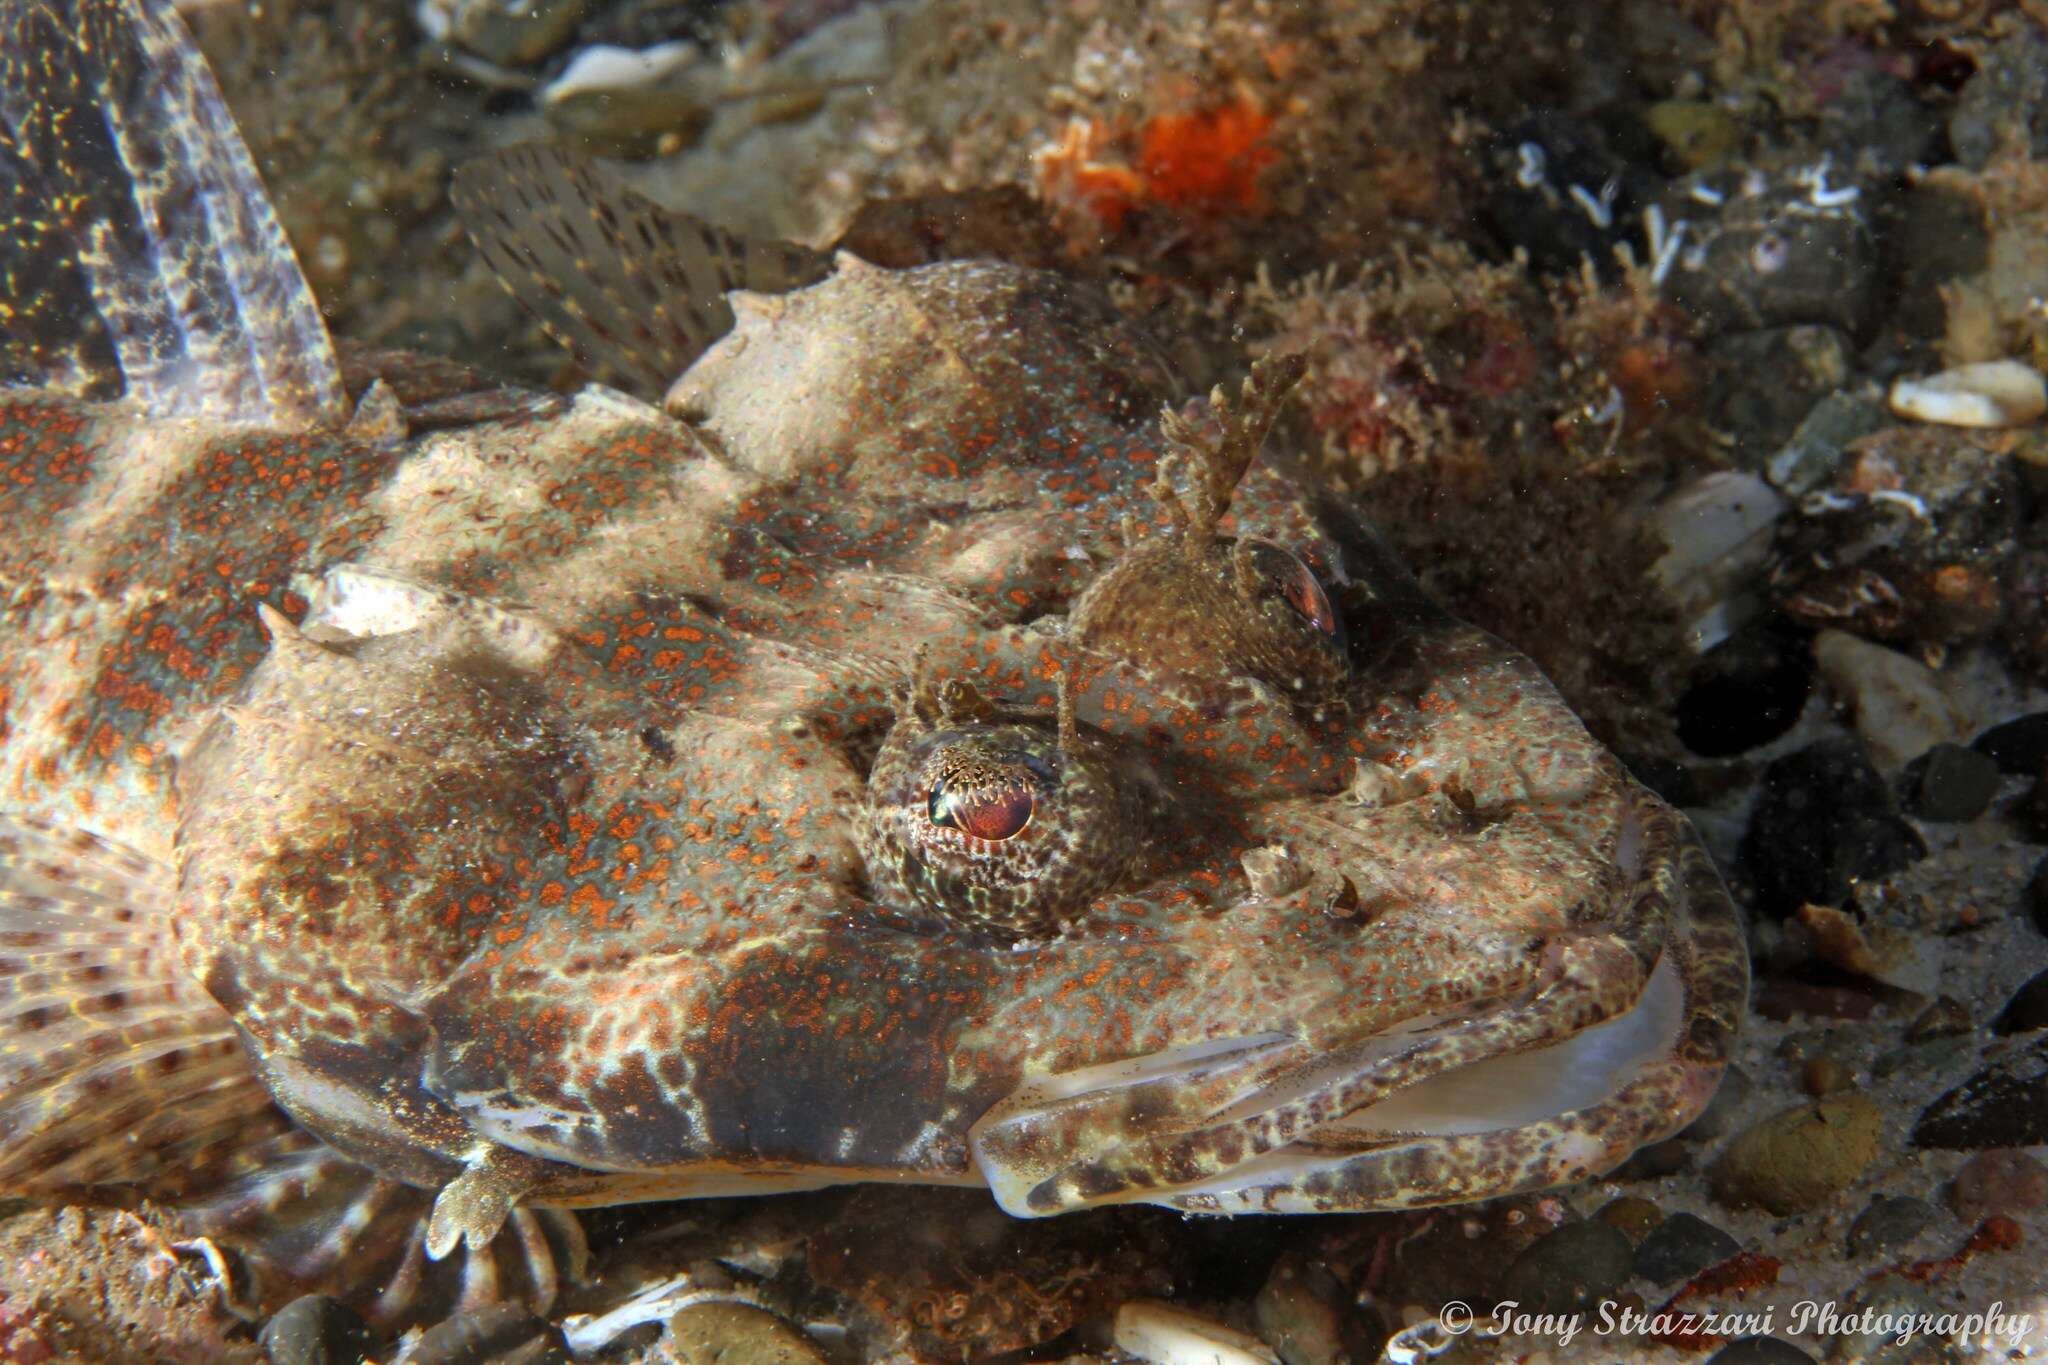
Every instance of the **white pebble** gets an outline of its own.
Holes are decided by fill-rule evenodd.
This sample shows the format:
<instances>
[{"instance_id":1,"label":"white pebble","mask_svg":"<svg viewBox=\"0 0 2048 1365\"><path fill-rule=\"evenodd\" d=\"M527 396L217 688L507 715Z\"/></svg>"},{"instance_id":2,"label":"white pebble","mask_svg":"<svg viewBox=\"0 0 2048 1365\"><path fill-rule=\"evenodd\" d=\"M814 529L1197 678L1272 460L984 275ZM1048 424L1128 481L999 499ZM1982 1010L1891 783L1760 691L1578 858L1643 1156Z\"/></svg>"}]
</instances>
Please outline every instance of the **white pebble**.
<instances>
[{"instance_id":1,"label":"white pebble","mask_svg":"<svg viewBox=\"0 0 2048 1365\"><path fill-rule=\"evenodd\" d=\"M1946 425L1982 428L2016 427L2032 423L2048 412L2048 385L2039 371L2014 359L1965 365L1920 380L1902 379L1894 383L1889 396L1890 409L1899 416Z\"/></svg>"},{"instance_id":2,"label":"white pebble","mask_svg":"<svg viewBox=\"0 0 2048 1365\"><path fill-rule=\"evenodd\" d=\"M1114 1343L1119 1349L1153 1365L1279 1365L1276 1354L1258 1339L1201 1316L1157 1301L1135 1300L1119 1307L1114 1322Z\"/></svg>"}]
</instances>

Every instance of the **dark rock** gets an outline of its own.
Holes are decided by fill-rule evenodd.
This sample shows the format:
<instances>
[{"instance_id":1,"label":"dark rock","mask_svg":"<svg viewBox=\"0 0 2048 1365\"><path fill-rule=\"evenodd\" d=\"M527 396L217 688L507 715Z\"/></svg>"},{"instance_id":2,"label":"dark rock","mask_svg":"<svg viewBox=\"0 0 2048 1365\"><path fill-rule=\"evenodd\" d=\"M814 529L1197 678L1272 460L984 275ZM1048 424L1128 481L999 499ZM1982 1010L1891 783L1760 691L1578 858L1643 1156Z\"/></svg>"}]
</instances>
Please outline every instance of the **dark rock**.
<instances>
[{"instance_id":1,"label":"dark rock","mask_svg":"<svg viewBox=\"0 0 2048 1365\"><path fill-rule=\"evenodd\" d=\"M1816 323L1797 324L1723 333L1708 344L1705 352L1712 368L1705 401L1709 423L1732 436L1738 460L1746 467L1761 465L1790 439L1817 402L1847 382L1854 366L1853 346L1847 333L1837 327ZM1756 385L1755 375L1768 373L1775 377L1770 386Z\"/></svg>"},{"instance_id":2,"label":"dark rock","mask_svg":"<svg viewBox=\"0 0 2048 1365\"><path fill-rule=\"evenodd\" d=\"M1991 1031L1997 1035L2009 1035L2048 1028L2048 970L2036 975L2020 987L1992 1022Z\"/></svg>"},{"instance_id":3,"label":"dark rock","mask_svg":"<svg viewBox=\"0 0 2048 1365\"><path fill-rule=\"evenodd\" d=\"M1613 1292L1631 1273L1634 1253L1624 1233L1603 1220L1590 1219L1560 1227L1526 1249L1510 1265L1501 1283L1501 1299L1519 1301L1527 1312L1583 1313Z\"/></svg>"},{"instance_id":4,"label":"dark rock","mask_svg":"<svg viewBox=\"0 0 2048 1365\"><path fill-rule=\"evenodd\" d=\"M1841 463L1846 446L1881 429L1889 420L1884 406L1874 399L1839 390L1826 395L1813 405L1786 443L1770 457L1763 470L1770 483L1789 496L1801 497L1828 483Z\"/></svg>"},{"instance_id":5,"label":"dark rock","mask_svg":"<svg viewBox=\"0 0 2048 1365\"><path fill-rule=\"evenodd\" d=\"M1765 1336L1753 1336L1736 1340L1723 1347L1707 1360L1707 1365L1812 1365L1813 1357L1794 1345L1777 1338Z\"/></svg>"},{"instance_id":6,"label":"dark rock","mask_svg":"<svg viewBox=\"0 0 2048 1365\"><path fill-rule=\"evenodd\" d=\"M302 1296L285 1305L265 1324L259 1339L272 1365L358 1365L367 1358L374 1342L367 1325L354 1309L335 1298L318 1294Z\"/></svg>"},{"instance_id":7,"label":"dark rock","mask_svg":"<svg viewBox=\"0 0 2048 1365\"><path fill-rule=\"evenodd\" d=\"M2009 775L2038 776L2048 765L2048 712L2036 712L2013 719L1985 730L1974 739L1971 747L1993 758L2002 773Z\"/></svg>"},{"instance_id":8,"label":"dark rock","mask_svg":"<svg viewBox=\"0 0 2048 1365\"><path fill-rule=\"evenodd\" d=\"M1814 669L1808 633L1772 623L1759 623L1742 628L1702 655L1676 708L1677 734L1689 750L1706 757L1723 757L1744 752L1778 738L1793 725L1812 690Z\"/></svg>"},{"instance_id":9,"label":"dark rock","mask_svg":"<svg viewBox=\"0 0 2048 1365\"><path fill-rule=\"evenodd\" d=\"M688 1305L669 1318L662 1341L663 1358L679 1365L822 1365L823 1356L802 1331L761 1308L740 1302L712 1301Z\"/></svg>"},{"instance_id":10,"label":"dark rock","mask_svg":"<svg viewBox=\"0 0 2048 1365\"><path fill-rule=\"evenodd\" d=\"M1957 1216L1972 1224L1992 1213L2020 1215L2048 1204L2048 1168L2026 1152L2015 1148L1995 1148L1977 1152L1958 1169L1948 1189L1948 1203Z\"/></svg>"},{"instance_id":11,"label":"dark rock","mask_svg":"<svg viewBox=\"0 0 2048 1365\"><path fill-rule=\"evenodd\" d=\"M1650 1233L1636 1250L1634 1265L1635 1273L1659 1286L1666 1286L1692 1277L1707 1267L1727 1259L1740 1251L1740 1243L1731 1235L1690 1213L1679 1213L1671 1216Z\"/></svg>"},{"instance_id":12,"label":"dark rock","mask_svg":"<svg viewBox=\"0 0 2048 1365\"><path fill-rule=\"evenodd\" d=\"M2024 1147L2048 1143L2048 1035L2007 1052L1929 1105L1918 1118L1910 1138L1915 1147L1972 1150L1995 1147Z\"/></svg>"},{"instance_id":13,"label":"dark rock","mask_svg":"<svg viewBox=\"0 0 2048 1365\"><path fill-rule=\"evenodd\" d=\"M1669 1139L1640 1148L1610 1175L1611 1180L1622 1183L1655 1180L1689 1169L1693 1161L1693 1153L1687 1143L1678 1139Z\"/></svg>"},{"instance_id":14,"label":"dark rock","mask_svg":"<svg viewBox=\"0 0 2048 1365\"><path fill-rule=\"evenodd\" d=\"M1907 767L1901 777L1906 811L1924 820L1949 823L1961 823L1976 819L1988 806L2002 779L1995 761L1979 751L1950 743L1937 744Z\"/></svg>"},{"instance_id":15,"label":"dark rock","mask_svg":"<svg viewBox=\"0 0 2048 1365\"><path fill-rule=\"evenodd\" d=\"M1259 1335L1280 1357L1285 1365L1331 1365L1375 1359L1384 1344L1385 1335L1377 1323L1354 1311L1347 1290L1327 1266L1312 1261L1296 1252L1289 1252L1277 1261L1253 1303L1254 1322Z\"/></svg>"},{"instance_id":16,"label":"dark rock","mask_svg":"<svg viewBox=\"0 0 2048 1365\"><path fill-rule=\"evenodd\" d=\"M1958 162L1975 170L1986 166L2008 130L2016 130L2034 158L2048 157L2048 40L2028 29L1993 46L1981 59L1977 73L1963 86L1949 120L1949 142Z\"/></svg>"},{"instance_id":17,"label":"dark rock","mask_svg":"<svg viewBox=\"0 0 2048 1365\"><path fill-rule=\"evenodd\" d=\"M1807 903L1840 907L1849 901L1856 882L1893 873L1925 856L1927 849L1917 832L1899 814L1884 783L1855 739L1837 738L1822 741L1772 763L1763 775L1762 790L1743 840L1743 855L1757 889L1760 908L1775 915L1788 915Z\"/></svg>"},{"instance_id":18,"label":"dark rock","mask_svg":"<svg viewBox=\"0 0 2048 1365\"><path fill-rule=\"evenodd\" d=\"M1686 223L1685 248L1673 261L1666 281L1670 296L1709 333L1815 324L1859 336L1867 330L1874 312L1878 256L1865 205L1838 167L1831 177L1809 166L1772 171L1738 168L1683 177L1666 190L1659 204L1666 224ZM1803 408L1771 443L1748 453L1758 463L1777 449L1804 414Z\"/></svg>"},{"instance_id":19,"label":"dark rock","mask_svg":"<svg viewBox=\"0 0 2048 1365\"><path fill-rule=\"evenodd\" d=\"M1888 197L1879 210L1879 238L1884 276L1891 282L1894 296L1888 325L1909 336L1940 335L1946 325L1947 309L1941 290L1957 280L1983 271L1988 264L1989 240L1980 208L1962 195L1939 192L1922 185L1909 194Z\"/></svg>"},{"instance_id":20,"label":"dark rock","mask_svg":"<svg viewBox=\"0 0 2048 1365\"><path fill-rule=\"evenodd\" d=\"M1909 1045L1968 1034L1974 1026L1968 1009L1950 996L1942 995L1927 1006L1909 1025L1904 1036Z\"/></svg>"},{"instance_id":21,"label":"dark rock","mask_svg":"<svg viewBox=\"0 0 2048 1365\"><path fill-rule=\"evenodd\" d=\"M1950 1037L1930 1039L1881 1053L1873 1062L1871 1069L1874 1078L1882 1079L1909 1071L1946 1072L1968 1061L1974 1045L1968 1035L1955 1035Z\"/></svg>"},{"instance_id":22,"label":"dark rock","mask_svg":"<svg viewBox=\"0 0 2048 1365\"><path fill-rule=\"evenodd\" d=\"M422 1334L406 1357L407 1365L571 1365L571 1358L559 1329L516 1304L500 1303L464 1313L439 1323Z\"/></svg>"},{"instance_id":23,"label":"dark rock","mask_svg":"<svg viewBox=\"0 0 2048 1365\"><path fill-rule=\"evenodd\" d=\"M1905 1246L1932 1225L1937 1216L1935 1208L1924 1200L1903 1196L1880 1196L1873 1199L1852 1225L1848 1234L1846 1254L1852 1258L1892 1253Z\"/></svg>"},{"instance_id":24,"label":"dark rock","mask_svg":"<svg viewBox=\"0 0 2048 1365\"><path fill-rule=\"evenodd\" d=\"M1615 153L1604 134L1593 125L1563 111L1547 110L1510 123L1486 150L1488 195L1482 207L1489 225L1507 247L1525 249L1534 268L1545 273L1575 273L1584 259L1605 275L1616 270L1615 247L1621 244L1641 245L1640 207L1661 192L1661 181L1645 168L1637 167Z\"/></svg>"},{"instance_id":25,"label":"dark rock","mask_svg":"<svg viewBox=\"0 0 2048 1365\"><path fill-rule=\"evenodd\" d=\"M2039 931L2048 936L2048 857L2044 857L2035 867L2024 893L2024 901L2029 917Z\"/></svg>"}]
</instances>

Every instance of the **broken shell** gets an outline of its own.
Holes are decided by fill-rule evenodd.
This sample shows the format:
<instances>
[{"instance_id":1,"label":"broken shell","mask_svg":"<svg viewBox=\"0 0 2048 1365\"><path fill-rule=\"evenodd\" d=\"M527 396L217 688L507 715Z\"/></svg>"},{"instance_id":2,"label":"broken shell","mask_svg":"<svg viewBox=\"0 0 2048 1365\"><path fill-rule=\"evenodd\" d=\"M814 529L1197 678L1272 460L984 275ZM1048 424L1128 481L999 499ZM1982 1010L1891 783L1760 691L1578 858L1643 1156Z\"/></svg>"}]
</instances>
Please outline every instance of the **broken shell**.
<instances>
[{"instance_id":1,"label":"broken shell","mask_svg":"<svg viewBox=\"0 0 2048 1365\"><path fill-rule=\"evenodd\" d=\"M1279 1365L1271 1349L1258 1339L1191 1312L1156 1301L1134 1300L1119 1307L1114 1320L1114 1344L1121 1350L1151 1365Z\"/></svg>"},{"instance_id":2,"label":"broken shell","mask_svg":"<svg viewBox=\"0 0 2048 1365\"><path fill-rule=\"evenodd\" d=\"M2048 411L2048 387L2039 371L2014 359L1964 365L1921 380L1901 379L1894 384L1889 395L1890 408L1898 416L1945 425L1984 428L2016 427L2032 423Z\"/></svg>"},{"instance_id":3,"label":"broken shell","mask_svg":"<svg viewBox=\"0 0 2048 1365\"><path fill-rule=\"evenodd\" d=\"M1727 637L1757 605L1749 596L1768 561L1775 525L1788 508L1784 499L1764 481L1749 473L1726 471L1712 473L1676 491L1650 513L1650 526L1669 547L1652 568L1652 577L1666 599L1682 613L1695 651L1703 652Z\"/></svg>"}]
</instances>

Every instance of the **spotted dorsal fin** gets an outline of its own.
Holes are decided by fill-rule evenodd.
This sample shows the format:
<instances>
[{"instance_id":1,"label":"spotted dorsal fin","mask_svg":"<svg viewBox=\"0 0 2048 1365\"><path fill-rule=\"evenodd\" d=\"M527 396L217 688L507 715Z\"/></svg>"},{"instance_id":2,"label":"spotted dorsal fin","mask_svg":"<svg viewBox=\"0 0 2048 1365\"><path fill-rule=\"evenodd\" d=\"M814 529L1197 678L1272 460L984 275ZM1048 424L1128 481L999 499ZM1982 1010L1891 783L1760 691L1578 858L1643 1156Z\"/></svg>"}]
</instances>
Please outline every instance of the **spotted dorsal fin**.
<instances>
[{"instance_id":1,"label":"spotted dorsal fin","mask_svg":"<svg viewBox=\"0 0 2048 1365\"><path fill-rule=\"evenodd\" d=\"M827 257L794 244L746 238L659 205L630 189L589 159L555 145L529 144L496 152L461 167L453 184L453 202L483 257L509 290L594 377L657 400L699 355L732 327L735 319L725 295L735 289L777 294L817 281L832 269Z\"/></svg>"},{"instance_id":2,"label":"spotted dorsal fin","mask_svg":"<svg viewBox=\"0 0 2048 1365\"><path fill-rule=\"evenodd\" d=\"M87 397L125 393L154 413L284 429L339 422L346 417L340 373L322 318L212 74L167 0L10 0L0 11L0 382L51 385Z\"/></svg>"}]
</instances>

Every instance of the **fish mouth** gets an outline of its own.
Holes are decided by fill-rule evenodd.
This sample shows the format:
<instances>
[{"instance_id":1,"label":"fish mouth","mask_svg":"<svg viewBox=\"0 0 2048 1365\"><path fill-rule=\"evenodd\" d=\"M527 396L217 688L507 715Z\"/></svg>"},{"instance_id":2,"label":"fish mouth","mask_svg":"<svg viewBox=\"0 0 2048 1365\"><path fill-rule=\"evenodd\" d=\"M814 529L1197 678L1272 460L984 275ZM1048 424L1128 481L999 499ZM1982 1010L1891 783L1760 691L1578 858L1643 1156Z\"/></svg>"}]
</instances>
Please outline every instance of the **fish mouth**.
<instances>
[{"instance_id":1,"label":"fish mouth","mask_svg":"<svg viewBox=\"0 0 2048 1365\"><path fill-rule=\"evenodd\" d=\"M1629 979L1625 947L1596 937L1577 963L1569 947L1552 947L1546 984L1514 999L1486 1002L1451 1016L1418 1018L1342 1048L1320 1050L1293 1032L1263 1032L1171 1049L1027 1082L971 1127L970 1148L997 1201L1014 1216L1041 1216L1112 1203L1143 1202L1209 1213L1359 1211L1452 1203L1556 1185L1600 1174L1692 1119L1712 1095L1725 1059L1727 1038L1710 1026L1746 991L1746 977L1701 975L1682 923L1653 962ZM1576 1030L1568 1022L1598 1009L1587 990L1606 990L1608 1008ZM1713 914L1733 913L1715 879Z\"/></svg>"}]
</instances>

